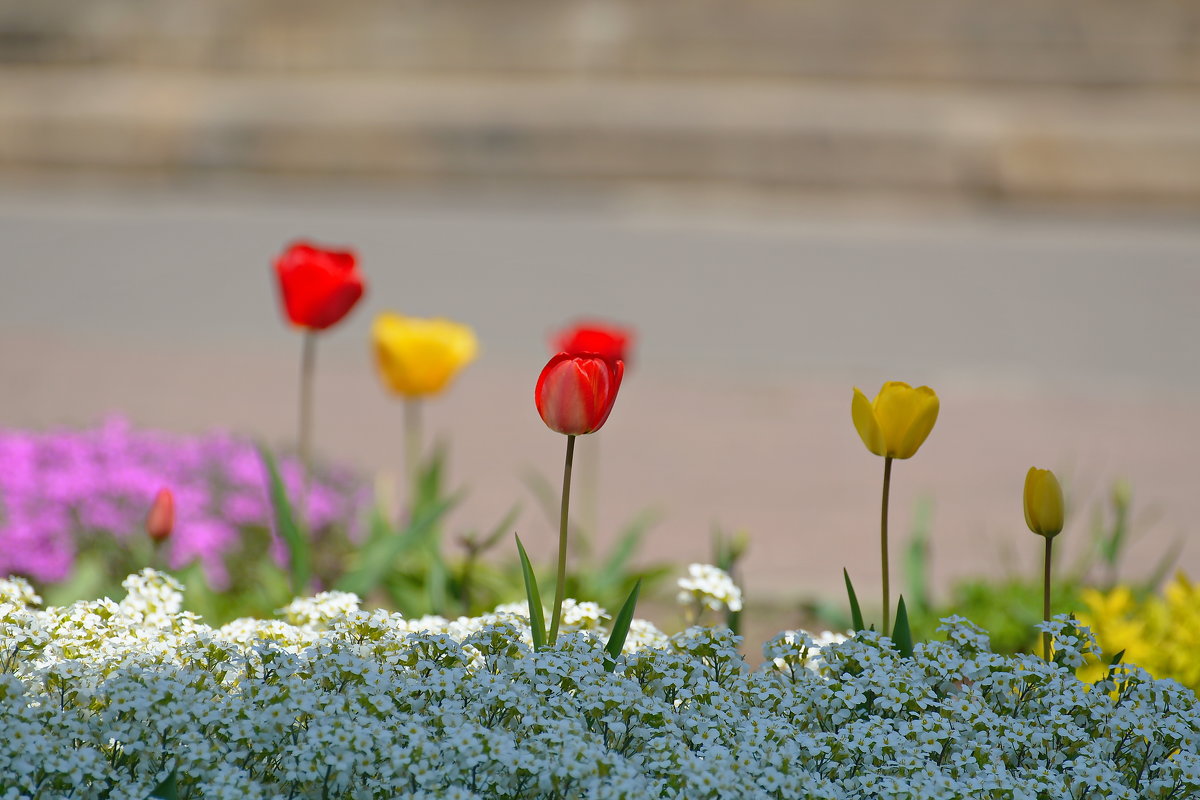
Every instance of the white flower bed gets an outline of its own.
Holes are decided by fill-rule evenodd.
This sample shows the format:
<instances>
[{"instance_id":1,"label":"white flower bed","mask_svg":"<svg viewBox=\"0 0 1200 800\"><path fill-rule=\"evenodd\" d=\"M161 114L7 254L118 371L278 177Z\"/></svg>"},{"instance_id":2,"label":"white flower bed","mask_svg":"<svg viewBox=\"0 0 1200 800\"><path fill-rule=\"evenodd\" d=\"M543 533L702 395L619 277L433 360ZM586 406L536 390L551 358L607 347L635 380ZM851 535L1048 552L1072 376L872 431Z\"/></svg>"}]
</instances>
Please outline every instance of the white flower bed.
<instances>
[{"instance_id":1,"label":"white flower bed","mask_svg":"<svg viewBox=\"0 0 1200 800\"><path fill-rule=\"evenodd\" d=\"M591 604L574 606L572 632L550 651L532 652L520 616L504 611L478 619L405 621L393 613L361 611L352 595L329 594L293 603L277 621L240 621L216 630L181 612L178 585L149 570L126 581L129 597L42 611L23 582L0 580L0 798L143 798L174 768L184 798L804 798L1194 798L1200 796L1200 707L1191 691L1128 667L1096 686L1078 682L1069 667L1089 642L1055 622L1064 665L991 654L985 636L963 619L946 621L949 642L917 644L915 658L903 659L874 633L820 648L804 633L788 632L764 645L765 667L748 669L727 630L694 628L668 639L645 622L634 626L635 647L612 674L605 671L599 627L605 613Z\"/></svg>"}]
</instances>

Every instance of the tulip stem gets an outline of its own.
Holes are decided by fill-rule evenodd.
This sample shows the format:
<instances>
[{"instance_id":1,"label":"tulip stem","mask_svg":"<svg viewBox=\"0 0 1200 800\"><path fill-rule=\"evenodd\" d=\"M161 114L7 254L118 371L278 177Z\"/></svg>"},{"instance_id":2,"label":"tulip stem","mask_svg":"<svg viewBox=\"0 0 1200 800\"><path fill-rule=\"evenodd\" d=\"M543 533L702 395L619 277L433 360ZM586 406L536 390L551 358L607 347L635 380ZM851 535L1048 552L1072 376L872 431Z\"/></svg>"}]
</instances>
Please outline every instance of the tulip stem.
<instances>
[{"instance_id":1,"label":"tulip stem","mask_svg":"<svg viewBox=\"0 0 1200 800\"><path fill-rule=\"evenodd\" d=\"M882 597L883 605L883 635L890 636L890 589L888 539L888 507L893 457L886 456L884 462L884 473L882 495L881 526Z\"/></svg>"},{"instance_id":2,"label":"tulip stem","mask_svg":"<svg viewBox=\"0 0 1200 800\"><path fill-rule=\"evenodd\" d=\"M560 516L560 523L557 574L553 615L548 640L549 645L555 644L560 625L562 608L565 597L566 566L569 510L570 489L573 459L576 435L568 434L564 471Z\"/></svg>"},{"instance_id":3,"label":"tulip stem","mask_svg":"<svg viewBox=\"0 0 1200 800\"><path fill-rule=\"evenodd\" d=\"M312 429L313 379L315 371L315 357L316 335L311 331L305 331L303 339L299 394L300 400L298 431L298 446L302 472L300 496L297 505L297 513L302 527L307 525L308 498L311 476L311 439Z\"/></svg>"},{"instance_id":4,"label":"tulip stem","mask_svg":"<svg viewBox=\"0 0 1200 800\"><path fill-rule=\"evenodd\" d=\"M420 400L412 397L405 399L404 408L405 443L405 452L408 487L410 494L410 515L416 512L415 506L419 499L421 436L421 415Z\"/></svg>"},{"instance_id":5,"label":"tulip stem","mask_svg":"<svg viewBox=\"0 0 1200 800\"><path fill-rule=\"evenodd\" d=\"M1044 574L1043 613L1043 620L1049 621L1051 612L1051 574L1052 536L1045 536ZM1043 655L1045 660L1050 662L1051 636L1049 632L1042 632Z\"/></svg>"}]
</instances>

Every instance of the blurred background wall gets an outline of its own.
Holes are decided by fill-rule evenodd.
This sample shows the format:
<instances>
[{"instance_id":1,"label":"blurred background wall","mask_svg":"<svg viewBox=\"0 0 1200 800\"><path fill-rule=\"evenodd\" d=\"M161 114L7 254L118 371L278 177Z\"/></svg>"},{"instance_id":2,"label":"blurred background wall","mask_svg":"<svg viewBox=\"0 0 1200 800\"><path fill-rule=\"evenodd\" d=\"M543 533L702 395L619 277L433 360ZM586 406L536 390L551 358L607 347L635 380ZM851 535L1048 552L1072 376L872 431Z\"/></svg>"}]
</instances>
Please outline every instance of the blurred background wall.
<instances>
[{"instance_id":1,"label":"blurred background wall","mask_svg":"<svg viewBox=\"0 0 1200 800\"><path fill-rule=\"evenodd\" d=\"M712 524L749 529L751 592L792 601L805 592L840 590L840 569L874 547L880 465L857 441L848 412L852 385L873 394L885 379L932 384L942 396L942 418L920 455L896 471L894 525L904 530L920 497L932 497L935 577L1035 568L1039 551L1019 513L1023 473L1032 464L1061 470L1076 510L1063 547L1083 548L1090 519L1118 477L1130 480L1143 515L1130 570L1147 569L1176 541L1193 576L1200 574L1198 467L1200 239L1200 3L1114 0L835 0L206 0L0 0L0 425L87 425L114 411L171 430L229 427L285 445L292 438L297 339L280 321L268 265L287 241L300 236L358 248L370 286L364 306L322 343L317 449L366 470L400 467L399 410L375 379L365 339L372 315L384 309L457 318L477 326L485 355L430 413L432 428L452 438L454 471L471 490L465 524L487 527L522 497L527 541L552 541L520 478L530 467L554 475L562 443L538 421L530 396L553 329L578 315L595 315L637 327L636 360L603 438L600 522L608 536L645 506L661 511L646 554L681 561L708 560Z\"/></svg>"},{"instance_id":2,"label":"blurred background wall","mask_svg":"<svg viewBox=\"0 0 1200 800\"><path fill-rule=\"evenodd\" d=\"M655 182L862 193L900 192L966 202L1069 200L1085 202L1181 204L1200 198L1200 8L1191 2L902 0L884 5L858 0L505 0L349 0L334 5L313 0L128 0L8 2L0 4L0 167L33 169L96 168L180 174L211 171L362 176L374 179Z\"/></svg>"}]
</instances>

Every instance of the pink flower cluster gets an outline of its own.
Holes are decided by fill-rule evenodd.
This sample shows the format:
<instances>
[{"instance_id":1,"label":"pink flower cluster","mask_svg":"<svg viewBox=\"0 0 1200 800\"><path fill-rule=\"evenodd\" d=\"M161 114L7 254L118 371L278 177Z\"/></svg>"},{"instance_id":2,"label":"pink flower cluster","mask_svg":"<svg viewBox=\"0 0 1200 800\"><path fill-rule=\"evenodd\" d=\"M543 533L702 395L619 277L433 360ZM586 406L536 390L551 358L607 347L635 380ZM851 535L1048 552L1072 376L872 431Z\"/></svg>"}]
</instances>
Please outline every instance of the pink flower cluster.
<instances>
[{"instance_id":1,"label":"pink flower cluster","mask_svg":"<svg viewBox=\"0 0 1200 800\"><path fill-rule=\"evenodd\" d=\"M77 553L105 536L121 541L145 536L144 519L157 491L166 485L174 492L177 519L165 553L169 567L176 569L199 559L211 586L222 589L229 577L224 558L237 551L241 539L250 529L269 529L272 516L265 470L254 443L224 432L187 437L133 428L127 420L112 417L95 429L39 432L0 429L0 575L19 574L44 583L61 581L71 573ZM361 483L347 470L327 469L314 474L305 517L317 533L335 526L350 530L368 498ZM296 458L280 457L280 474L292 498L298 497L302 470Z\"/></svg>"}]
</instances>

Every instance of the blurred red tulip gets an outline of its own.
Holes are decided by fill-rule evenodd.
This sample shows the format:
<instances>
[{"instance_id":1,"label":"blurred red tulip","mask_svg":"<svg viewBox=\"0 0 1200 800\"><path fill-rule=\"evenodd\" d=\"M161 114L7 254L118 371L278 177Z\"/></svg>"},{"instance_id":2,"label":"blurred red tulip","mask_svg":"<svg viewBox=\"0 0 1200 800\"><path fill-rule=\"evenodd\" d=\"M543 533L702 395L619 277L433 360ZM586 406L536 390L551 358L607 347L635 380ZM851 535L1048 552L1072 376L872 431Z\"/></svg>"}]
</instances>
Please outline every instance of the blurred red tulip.
<instances>
[{"instance_id":1,"label":"blurred red tulip","mask_svg":"<svg viewBox=\"0 0 1200 800\"><path fill-rule=\"evenodd\" d=\"M170 536L174 526L175 516L173 492L168 488L160 488L156 494L147 516L145 525L147 534L156 542L162 542Z\"/></svg>"},{"instance_id":2,"label":"blurred red tulip","mask_svg":"<svg viewBox=\"0 0 1200 800\"><path fill-rule=\"evenodd\" d=\"M552 430L569 435L581 435L596 431L604 424L610 414L623 376L624 364L620 360L612 361L597 355L572 355L563 351L550 359L539 377L535 390L535 402L542 419Z\"/></svg>"},{"instance_id":3,"label":"blurred red tulip","mask_svg":"<svg viewBox=\"0 0 1200 800\"><path fill-rule=\"evenodd\" d=\"M343 319L364 293L364 283L358 270L355 252L324 249L306 242L295 242L274 262L286 316L294 325L316 331L325 330Z\"/></svg>"},{"instance_id":4,"label":"blurred red tulip","mask_svg":"<svg viewBox=\"0 0 1200 800\"><path fill-rule=\"evenodd\" d=\"M634 338L634 330L627 328L596 321L581 321L558 333L552 343L555 350L573 355L592 353L613 361L629 362L629 354Z\"/></svg>"}]
</instances>

